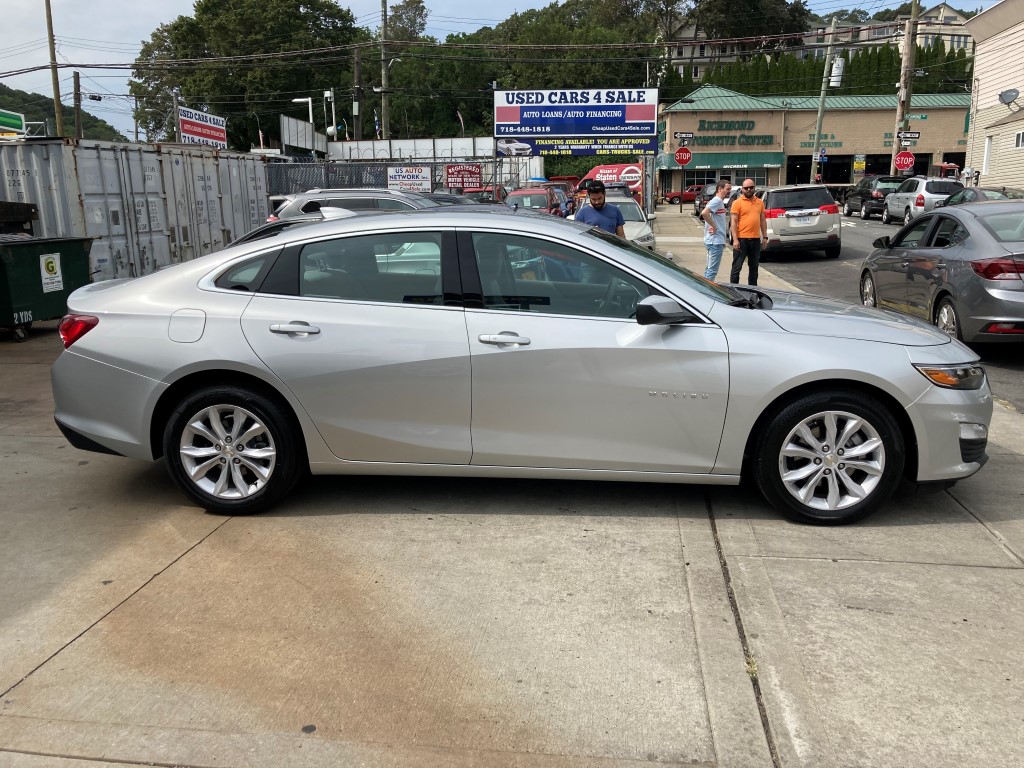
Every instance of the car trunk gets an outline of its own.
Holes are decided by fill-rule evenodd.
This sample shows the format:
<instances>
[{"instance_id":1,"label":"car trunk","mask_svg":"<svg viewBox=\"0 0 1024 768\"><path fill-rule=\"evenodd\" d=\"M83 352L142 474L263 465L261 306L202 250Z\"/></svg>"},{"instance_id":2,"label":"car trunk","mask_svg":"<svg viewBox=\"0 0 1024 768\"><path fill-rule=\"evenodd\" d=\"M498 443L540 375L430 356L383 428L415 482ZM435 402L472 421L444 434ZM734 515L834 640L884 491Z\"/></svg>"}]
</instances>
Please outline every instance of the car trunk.
<instances>
[{"instance_id":1,"label":"car trunk","mask_svg":"<svg viewBox=\"0 0 1024 768\"><path fill-rule=\"evenodd\" d=\"M827 233L833 224L830 214L837 214L838 208L827 192L820 189L809 189L787 190L772 193L766 205L766 217L775 233L782 238Z\"/></svg>"}]
</instances>

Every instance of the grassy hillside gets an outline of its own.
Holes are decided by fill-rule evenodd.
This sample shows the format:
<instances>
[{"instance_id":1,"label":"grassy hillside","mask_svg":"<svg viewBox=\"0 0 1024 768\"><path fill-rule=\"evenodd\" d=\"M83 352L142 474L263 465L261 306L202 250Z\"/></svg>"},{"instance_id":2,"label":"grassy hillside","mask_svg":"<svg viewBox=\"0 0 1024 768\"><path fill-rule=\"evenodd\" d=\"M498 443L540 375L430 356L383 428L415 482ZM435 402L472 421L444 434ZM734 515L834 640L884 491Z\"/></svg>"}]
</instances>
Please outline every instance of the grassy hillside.
<instances>
[{"instance_id":1,"label":"grassy hillside","mask_svg":"<svg viewBox=\"0 0 1024 768\"><path fill-rule=\"evenodd\" d=\"M27 122L43 122L48 118L53 120L53 100L49 97L10 88L0 83L0 109L24 114ZM126 138L108 123L88 113L83 106L82 115L83 136L86 138L119 141L126 141ZM74 109L65 105L62 109L65 133L72 136L74 130Z\"/></svg>"}]
</instances>

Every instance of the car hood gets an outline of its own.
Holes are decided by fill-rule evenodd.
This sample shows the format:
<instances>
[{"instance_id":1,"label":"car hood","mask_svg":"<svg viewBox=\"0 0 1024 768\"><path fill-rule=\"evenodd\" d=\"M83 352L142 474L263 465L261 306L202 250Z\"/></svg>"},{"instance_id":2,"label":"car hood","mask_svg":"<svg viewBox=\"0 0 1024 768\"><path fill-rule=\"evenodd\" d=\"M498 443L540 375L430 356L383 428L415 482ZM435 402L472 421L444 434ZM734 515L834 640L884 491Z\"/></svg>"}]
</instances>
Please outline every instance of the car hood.
<instances>
[{"instance_id":1,"label":"car hood","mask_svg":"<svg viewBox=\"0 0 1024 768\"><path fill-rule=\"evenodd\" d=\"M646 222L624 222L624 233L626 238L630 240L634 240L642 236L650 234L652 230Z\"/></svg>"},{"instance_id":2,"label":"car hood","mask_svg":"<svg viewBox=\"0 0 1024 768\"><path fill-rule=\"evenodd\" d=\"M890 311L848 303L820 296L780 291L765 291L773 301L772 309L766 311L767 316L785 331L796 334L853 339L911 346L932 346L951 342L950 336L936 328L919 320Z\"/></svg>"}]
</instances>

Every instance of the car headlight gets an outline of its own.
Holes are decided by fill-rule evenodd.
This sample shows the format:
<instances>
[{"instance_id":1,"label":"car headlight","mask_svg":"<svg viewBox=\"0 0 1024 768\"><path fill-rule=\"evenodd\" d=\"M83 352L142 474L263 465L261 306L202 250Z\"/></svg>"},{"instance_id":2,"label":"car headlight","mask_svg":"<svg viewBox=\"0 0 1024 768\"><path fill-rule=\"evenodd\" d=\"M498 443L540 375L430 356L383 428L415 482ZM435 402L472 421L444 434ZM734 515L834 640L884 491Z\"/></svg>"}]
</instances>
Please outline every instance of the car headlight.
<instances>
[{"instance_id":1,"label":"car headlight","mask_svg":"<svg viewBox=\"0 0 1024 768\"><path fill-rule=\"evenodd\" d=\"M649 232L642 233L637 237L635 241L639 243L649 243L655 241L655 236L653 232L647 231Z\"/></svg>"},{"instance_id":2,"label":"car headlight","mask_svg":"<svg viewBox=\"0 0 1024 768\"><path fill-rule=\"evenodd\" d=\"M946 366L940 366L921 364L915 364L915 368L933 383L941 387L953 389L968 390L979 389L984 384L986 375L983 367L979 365L969 364Z\"/></svg>"}]
</instances>

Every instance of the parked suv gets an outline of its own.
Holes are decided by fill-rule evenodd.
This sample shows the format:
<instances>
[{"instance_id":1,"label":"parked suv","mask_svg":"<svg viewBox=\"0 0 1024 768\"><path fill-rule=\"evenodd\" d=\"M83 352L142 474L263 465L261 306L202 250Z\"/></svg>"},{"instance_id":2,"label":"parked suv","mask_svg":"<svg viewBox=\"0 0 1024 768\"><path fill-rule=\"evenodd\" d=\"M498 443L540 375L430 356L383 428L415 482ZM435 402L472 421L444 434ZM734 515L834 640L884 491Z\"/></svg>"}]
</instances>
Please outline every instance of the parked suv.
<instances>
[{"instance_id":1,"label":"parked suv","mask_svg":"<svg viewBox=\"0 0 1024 768\"><path fill-rule=\"evenodd\" d=\"M841 250L841 219L838 206L826 187L822 185L793 185L766 189L762 197L768 228L768 243L762 254L762 261L766 256L786 250L823 250L827 258L838 258Z\"/></svg>"},{"instance_id":2,"label":"parked suv","mask_svg":"<svg viewBox=\"0 0 1024 768\"><path fill-rule=\"evenodd\" d=\"M440 204L414 192L375 188L357 188L355 189L314 189L307 192L288 196L285 202L268 218L268 222L317 211L324 207L344 208L350 210L371 210L380 209L401 210L431 208L436 207Z\"/></svg>"},{"instance_id":3,"label":"parked suv","mask_svg":"<svg viewBox=\"0 0 1024 768\"><path fill-rule=\"evenodd\" d=\"M901 185L885 199L882 211L882 222L886 224L894 222L908 224L920 215L933 209L937 201L944 200L964 188L959 181L937 177L916 176L905 180Z\"/></svg>"},{"instance_id":4,"label":"parked suv","mask_svg":"<svg viewBox=\"0 0 1024 768\"><path fill-rule=\"evenodd\" d=\"M887 195L898 189L905 179L897 176L868 176L863 179L849 191L844 201L843 214L848 217L852 216L855 212L859 212L861 219L866 220L873 214L881 213Z\"/></svg>"},{"instance_id":5,"label":"parked suv","mask_svg":"<svg viewBox=\"0 0 1024 768\"><path fill-rule=\"evenodd\" d=\"M713 182L704 185L702 189L698 192L694 198L694 215L699 217L703 209L707 204L710 199L716 192L717 182Z\"/></svg>"}]
</instances>

